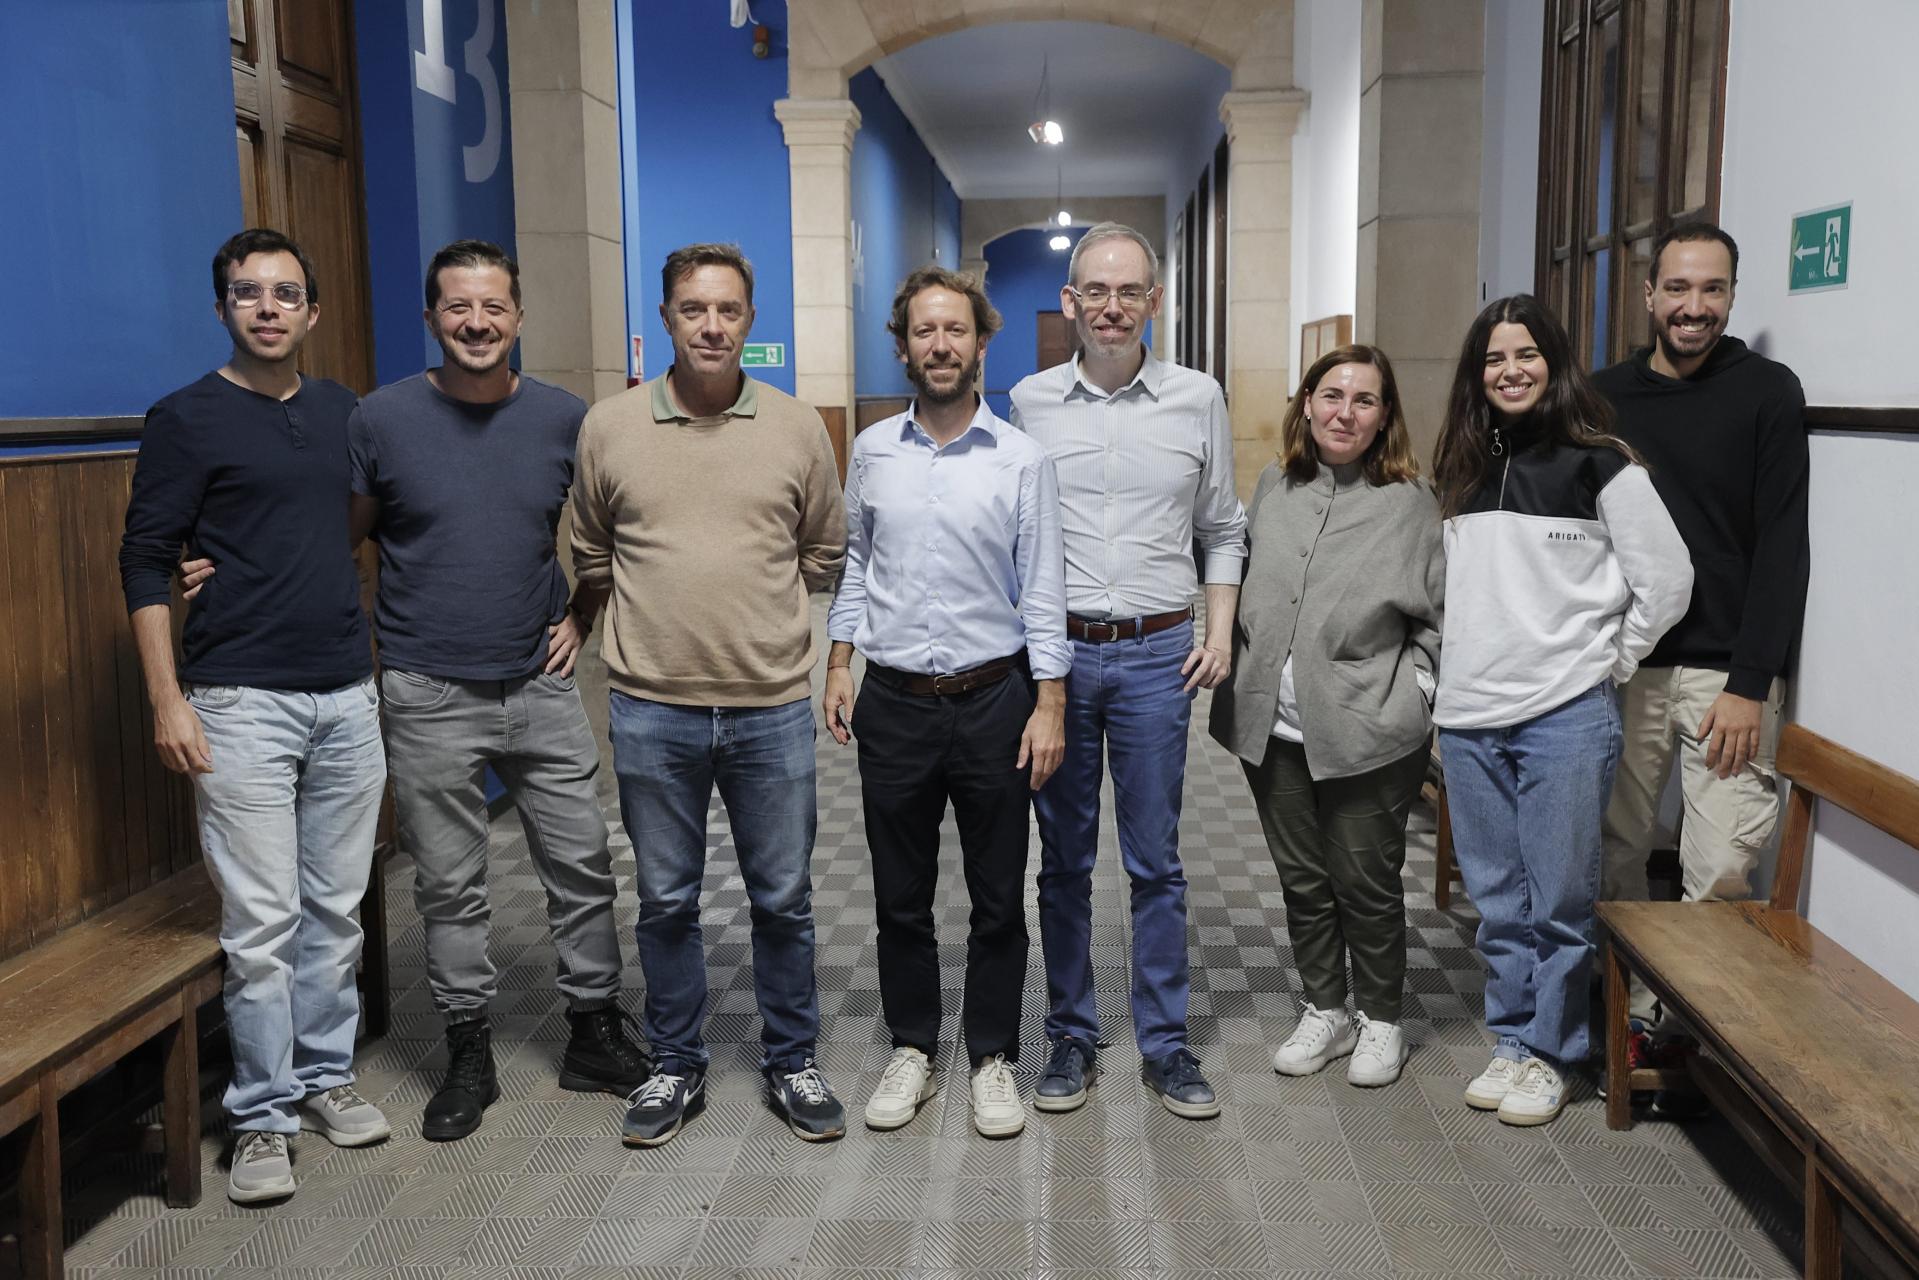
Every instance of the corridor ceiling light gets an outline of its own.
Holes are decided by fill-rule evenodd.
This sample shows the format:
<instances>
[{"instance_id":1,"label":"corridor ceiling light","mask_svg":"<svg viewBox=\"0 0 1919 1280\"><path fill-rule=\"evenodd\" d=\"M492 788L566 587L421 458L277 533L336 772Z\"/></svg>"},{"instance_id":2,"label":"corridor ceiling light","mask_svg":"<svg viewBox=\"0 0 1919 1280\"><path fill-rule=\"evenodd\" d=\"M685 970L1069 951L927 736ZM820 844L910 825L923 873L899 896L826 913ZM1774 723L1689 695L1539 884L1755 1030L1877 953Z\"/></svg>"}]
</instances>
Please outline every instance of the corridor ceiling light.
<instances>
[{"instance_id":1,"label":"corridor ceiling light","mask_svg":"<svg viewBox=\"0 0 1919 1280\"><path fill-rule=\"evenodd\" d=\"M1056 216L1058 225L1062 227L1066 227L1071 225L1071 216L1068 210L1061 209Z\"/></svg>"},{"instance_id":2,"label":"corridor ceiling light","mask_svg":"<svg viewBox=\"0 0 1919 1280\"><path fill-rule=\"evenodd\" d=\"M1041 80L1035 99L1032 116L1033 122L1027 130L1034 144L1058 146L1063 142L1063 131L1059 123L1051 117L1047 58L1043 55Z\"/></svg>"},{"instance_id":3,"label":"corridor ceiling light","mask_svg":"<svg viewBox=\"0 0 1919 1280\"><path fill-rule=\"evenodd\" d=\"M1072 239L1064 234L1053 236L1049 241L1049 248L1062 253L1072 247Z\"/></svg>"}]
</instances>

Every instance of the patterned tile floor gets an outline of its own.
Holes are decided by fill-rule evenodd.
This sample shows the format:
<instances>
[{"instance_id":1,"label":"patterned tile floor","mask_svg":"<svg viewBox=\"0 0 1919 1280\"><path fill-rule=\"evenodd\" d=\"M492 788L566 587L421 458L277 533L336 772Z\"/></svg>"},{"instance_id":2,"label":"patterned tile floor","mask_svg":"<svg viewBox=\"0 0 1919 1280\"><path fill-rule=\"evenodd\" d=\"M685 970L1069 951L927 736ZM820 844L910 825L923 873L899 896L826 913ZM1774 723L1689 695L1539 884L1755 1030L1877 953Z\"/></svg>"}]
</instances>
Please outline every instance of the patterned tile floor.
<instances>
[{"instance_id":1,"label":"patterned tile floor","mask_svg":"<svg viewBox=\"0 0 1919 1280\"><path fill-rule=\"evenodd\" d=\"M194 1210L164 1209L156 1157L102 1159L70 1175L68 1268L75 1277L685 1277L1605 1276L1781 1278L1798 1274L1797 1207L1721 1122L1643 1122L1628 1135L1609 1132L1589 1080L1557 1124L1521 1131L1463 1107L1459 1091L1487 1055L1470 905L1433 909L1431 815L1417 812L1406 878L1412 949L1407 1017L1415 1046L1404 1079L1383 1091L1350 1088L1337 1068L1304 1080L1274 1075L1268 1053L1292 1026L1297 990L1280 891L1236 765L1201 733L1205 694L1196 709L1183 819L1193 955L1192 1042L1226 1106L1216 1122L1187 1122L1164 1112L1137 1080L1125 989L1129 925L1108 817L1096 890L1095 962L1110 1050L1088 1106L1063 1116L1032 1114L1022 1137L995 1143L972 1133L963 1079L943 1077L940 1095L903 1131L873 1135L856 1120L886 1058L854 753L821 736L816 886L822 1061L856 1123L842 1142L799 1142L760 1102L746 898L716 804L704 904L712 990L710 1107L680 1138L657 1150L627 1150L618 1141L618 1100L565 1094L554 1081L565 1031L538 887L514 820L497 823L493 843L494 950L503 982L494 1017L504 1092L475 1137L444 1146L419 1139L418 1118L443 1063L406 871L390 879L395 1024L361 1053L362 1088L390 1111L397 1135L379 1148L338 1152L313 1135L295 1144L299 1194L281 1206L243 1209L226 1202L218 1132L205 1139L206 1195ZM939 893L949 1044L955 1044L966 905L952 860ZM1043 977L1030 887L1023 1093L1042 1064ZM630 869L621 876L631 1007L639 1008ZM585 670L588 705L604 735L603 672ZM601 777L618 856L630 859L606 770Z\"/></svg>"}]
</instances>

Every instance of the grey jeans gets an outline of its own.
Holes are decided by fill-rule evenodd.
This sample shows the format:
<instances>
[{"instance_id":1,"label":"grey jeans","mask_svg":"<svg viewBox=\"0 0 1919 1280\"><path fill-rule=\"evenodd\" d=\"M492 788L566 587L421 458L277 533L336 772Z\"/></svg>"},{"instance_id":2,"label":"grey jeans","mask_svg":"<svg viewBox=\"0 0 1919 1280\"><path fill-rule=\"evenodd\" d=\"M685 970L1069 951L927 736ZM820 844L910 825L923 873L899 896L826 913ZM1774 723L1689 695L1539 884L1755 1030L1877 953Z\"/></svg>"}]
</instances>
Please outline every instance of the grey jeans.
<instances>
[{"instance_id":1,"label":"grey jeans","mask_svg":"<svg viewBox=\"0 0 1919 1280\"><path fill-rule=\"evenodd\" d=\"M497 970L488 953L490 914L486 880L488 832L483 772L489 764L506 787L523 825L534 866L546 890L549 922L557 960L557 986L575 1008L604 1007L619 994L622 969L614 918L615 886L606 825L594 788L600 755L573 679L539 674L500 682L452 679L388 668L381 673L389 773L394 787L399 843L416 864L415 901L425 927L428 971L435 1007L451 1020L483 1014L497 990Z\"/></svg>"}]
</instances>

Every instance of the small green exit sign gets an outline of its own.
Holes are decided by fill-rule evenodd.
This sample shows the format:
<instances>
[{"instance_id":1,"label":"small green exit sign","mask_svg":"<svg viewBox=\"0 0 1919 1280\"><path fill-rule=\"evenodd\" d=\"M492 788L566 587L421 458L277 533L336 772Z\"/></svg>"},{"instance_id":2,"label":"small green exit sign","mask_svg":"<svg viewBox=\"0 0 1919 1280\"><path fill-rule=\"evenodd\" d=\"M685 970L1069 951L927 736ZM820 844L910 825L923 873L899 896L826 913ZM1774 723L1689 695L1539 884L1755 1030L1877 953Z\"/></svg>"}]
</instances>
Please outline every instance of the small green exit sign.
<instances>
[{"instance_id":1,"label":"small green exit sign","mask_svg":"<svg viewBox=\"0 0 1919 1280\"><path fill-rule=\"evenodd\" d=\"M1849 203L1798 214L1792 219L1789 294L1847 288L1849 273L1851 207Z\"/></svg>"},{"instance_id":2,"label":"small green exit sign","mask_svg":"<svg viewBox=\"0 0 1919 1280\"><path fill-rule=\"evenodd\" d=\"M783 368L786 364L784 343L747 343L742 347L741 367Z\"/></svg>"}]
</instances>

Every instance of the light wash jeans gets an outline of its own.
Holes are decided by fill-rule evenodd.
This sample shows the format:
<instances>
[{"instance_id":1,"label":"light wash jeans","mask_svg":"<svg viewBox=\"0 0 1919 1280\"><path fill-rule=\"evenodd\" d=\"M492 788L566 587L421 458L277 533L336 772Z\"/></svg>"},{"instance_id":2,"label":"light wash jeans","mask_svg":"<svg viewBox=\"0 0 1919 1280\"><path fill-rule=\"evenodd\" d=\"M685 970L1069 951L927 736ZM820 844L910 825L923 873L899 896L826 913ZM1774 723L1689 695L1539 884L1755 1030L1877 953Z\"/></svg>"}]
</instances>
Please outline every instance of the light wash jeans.
<instances>
[{"instance_id":1,"label":"light wash jeans","mask_svg":"<svg viewBox=\"0 0 1919 1280\"><path fill-rule=\"evenodd\" d=\"M221 943L227 957L224 1000L234 1069L223 1101L233 1129L297 1133L295 1106L301 1098L350 1082L359 1008L354 972L363 941L356 909L366 891L386 770L379 731L377 694L370 679L327 692L309 693L231 686L189 686L188 700L202 723L213 758L213 772L193 776L205 865L223 900Z\"/></svg>"},{"instance_id":2,"label":"light wash jeans","mask_svg":"<svg viewBox=\"0 0 1919 1280\"><path fill-rule=\"evenodd\" d=\"M1601 827L1623 740L1614 684L1606 681L1550 711L1505 729L1441 730L1440 741L1457 860L1468 892L1482 917L1476 943L1491 972L1485 988L1486 1025L1499 1038L1495 1055L1516 1060L1534 1055L1557 1067L1583 1061L1590 1053L1590 985L1596 900L1601 878Z\"/></svg>"},{"instance_id":3,"label":"light wash jeans","mask_svg":"<svg viewBox=\"0 0 1919 1280\"><path fill-rule=\"evenodd\" d=\"M682 706L610 694L610 732L623 821L632 843L640 904L635 936L646 986L642 1029L658 1060L704 1069L709 1059L702 1035L708 992L699 899L707 856L707 814L715 787L726 809L750 906L754 983L763 1025L763 1064L792 1073L814 1056L818 1026L811 868L817 817L815 723L808 699L771 707Z\"/></svg>"}]
</instances>

